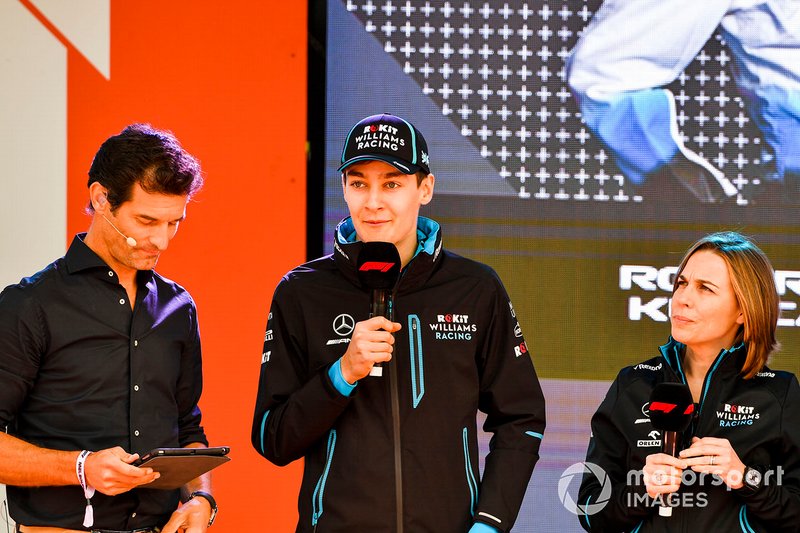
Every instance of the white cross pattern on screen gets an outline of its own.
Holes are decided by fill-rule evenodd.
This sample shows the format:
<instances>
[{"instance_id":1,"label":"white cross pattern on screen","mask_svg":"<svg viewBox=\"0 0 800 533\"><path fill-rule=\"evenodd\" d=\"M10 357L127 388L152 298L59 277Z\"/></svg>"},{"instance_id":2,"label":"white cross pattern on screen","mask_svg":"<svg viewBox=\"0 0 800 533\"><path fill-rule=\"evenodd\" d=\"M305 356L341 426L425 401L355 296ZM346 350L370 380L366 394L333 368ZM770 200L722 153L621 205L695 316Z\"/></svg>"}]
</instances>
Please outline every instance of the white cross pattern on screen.
<instances>
[{"instance_id":1,"label":"white cross pattern on screen","mask_svg":"<svg viewBox=\"0 0 800 533\"><path fill-rule=\"evenodd\" d=\"M564 61L601 0L572 0L552 2L511 1L502 3L480 1L345 0L346 8L362 22L366 31L373 35L446 116L523 198L609 202L641 201L625 184L625 179L605 150L584 125L565 80ZM716 165L742 190L759 161L762 138L746 114L726 69L732 58L719 35L715 35L676 81L667 86L675 96L678 125L684 144Z\"/></svg>"}]
</instances>

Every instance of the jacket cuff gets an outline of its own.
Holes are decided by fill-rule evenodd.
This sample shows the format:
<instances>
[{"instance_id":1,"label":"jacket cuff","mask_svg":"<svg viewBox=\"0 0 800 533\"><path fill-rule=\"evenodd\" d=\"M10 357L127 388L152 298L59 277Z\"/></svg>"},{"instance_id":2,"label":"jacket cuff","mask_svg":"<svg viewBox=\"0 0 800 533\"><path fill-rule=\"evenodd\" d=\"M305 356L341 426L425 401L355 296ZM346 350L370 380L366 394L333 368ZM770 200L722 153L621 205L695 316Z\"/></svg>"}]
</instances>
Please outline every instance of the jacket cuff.
<instances>
[{"instance_id":1,"label":"jacket cuff","mask_svg":"<svg viewBox=\"0 0 800 533\"><path fill-rule=\"evenodd\" d=\"M351 384L346 381L341 370L341 359L339 359L328 369L328 375L335 389L341 394L346 397L350 396L357 385L357 383Z\"/></svg>"}]
</instances>

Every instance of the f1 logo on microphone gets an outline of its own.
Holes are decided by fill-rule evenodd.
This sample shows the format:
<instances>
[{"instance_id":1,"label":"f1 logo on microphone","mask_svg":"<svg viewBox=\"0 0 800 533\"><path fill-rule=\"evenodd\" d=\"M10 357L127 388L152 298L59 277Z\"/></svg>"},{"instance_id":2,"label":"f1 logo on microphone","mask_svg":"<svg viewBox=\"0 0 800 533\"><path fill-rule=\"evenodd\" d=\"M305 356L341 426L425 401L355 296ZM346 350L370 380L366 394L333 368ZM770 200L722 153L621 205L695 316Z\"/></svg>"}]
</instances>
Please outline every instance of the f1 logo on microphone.
<instances>
[{"instance_id":1,"label":"f1 logo on microphone","mask_svg":"<svg viewBox=\"0 0 800 533\"><path fill-rule=\"evenodd\" d=\"M662 412L668 414L672 412L679 405L670 403L662 402L651 402L649 407L650 411L655 411ZM685 415L692 414L694 410L694 404L689 404L683 414Z\"/></svg>"},{"instance_id":2,"label":"f1 logo on microphone","mask_svg":"<svg viewBox=\"0 0 800 533\"><path fill-rule=\"evenodd\" d=\"M395 263L391 262L367 261L358 269L361 271L374 271L387 272L394 267Z\"/></svg>"}]
</instances>

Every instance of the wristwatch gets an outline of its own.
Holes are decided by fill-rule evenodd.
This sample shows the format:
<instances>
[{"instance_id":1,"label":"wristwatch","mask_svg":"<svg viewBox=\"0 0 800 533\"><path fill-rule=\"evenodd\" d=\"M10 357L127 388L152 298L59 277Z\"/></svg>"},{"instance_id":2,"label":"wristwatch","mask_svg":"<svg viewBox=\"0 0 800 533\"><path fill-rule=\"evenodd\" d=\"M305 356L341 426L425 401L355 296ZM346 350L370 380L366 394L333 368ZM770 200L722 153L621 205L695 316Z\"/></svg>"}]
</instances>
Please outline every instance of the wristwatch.
<instances>
[{"instance_id":1,"label":"wristwatch","mask_svg":"<svg viewBox=\"0 0 800 533\"><path fill-rule=\"evenodd\" d=\"M749 492L755 492L762 487L763 474L760 471L747 465L744 470L743 481L743 487Z\"/></svg>"},{"instance_id":2,"label":"wristwatch","mask_svg":"<svg viewBox=\"0 0 800 533\"><path fill-rule=\"evenodd\" d=\"M212 510L210 518L208 524L209 527L213 525L215 519L218 512L218 508L215 500L213 496L207 492L201 491L195 491L190 494L189 499L190 501L196 497L200 497L206 499L210 505Z\"/></svg>"}]
</instances>

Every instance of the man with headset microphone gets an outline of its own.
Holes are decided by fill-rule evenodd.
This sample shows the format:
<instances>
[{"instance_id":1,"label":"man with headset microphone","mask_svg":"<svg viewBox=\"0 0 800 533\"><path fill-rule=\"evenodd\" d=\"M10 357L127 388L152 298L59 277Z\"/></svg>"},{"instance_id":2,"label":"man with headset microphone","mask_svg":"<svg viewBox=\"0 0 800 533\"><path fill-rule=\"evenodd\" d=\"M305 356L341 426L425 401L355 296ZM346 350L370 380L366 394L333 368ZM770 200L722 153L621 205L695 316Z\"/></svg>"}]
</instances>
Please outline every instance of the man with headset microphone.
<instances>
[{"instance_id":1,"label":"man with headset microphone","mask_svg":"<svg viewBox=\"0 0 800 533\"><path fill-rule=\"evenodd\" d=\"M97 152L89 172L89 208L93 218L87 233L76 235L65 256L0 293L0 430L0 482L7 485L10 514L22 533L121 532L203 533L217 514L208 474L198 477L179 490L157 490L145 488L160 475L149 468L132 466L139 456L156 447L207 447L198 404L202 387L201 351L195 302L182 287L152 271L185 216L186 205L203 183L199 164L170 133L136 123L106 140Z\"/></svg>"}]
</instances>

